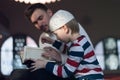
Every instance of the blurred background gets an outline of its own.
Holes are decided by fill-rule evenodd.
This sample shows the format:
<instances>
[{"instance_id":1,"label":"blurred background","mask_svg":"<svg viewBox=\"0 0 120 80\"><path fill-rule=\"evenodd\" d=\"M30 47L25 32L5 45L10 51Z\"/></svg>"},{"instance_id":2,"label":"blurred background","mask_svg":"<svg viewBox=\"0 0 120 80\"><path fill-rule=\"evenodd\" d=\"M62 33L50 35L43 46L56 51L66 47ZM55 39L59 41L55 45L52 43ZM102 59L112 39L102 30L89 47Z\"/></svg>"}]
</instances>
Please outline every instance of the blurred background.
<instances>
[{"instance_id":1,"label":"blurred background","mask_svg":"<svg viewBox=\"0 0 120 80\"><path fill-rule=\"evenodd\" d=\"M59 9L62 9L70 11L75 17L80 24L84 27L90 37L93 44L95 48L96 54L101 66L104 71L105 76L106 80L120 80L119 76L120 74L120 25L120 0L59 0L59 1L48 3L42 2L45 4L49 7L55 12ZM25 67L26 66L21 63L20 55L19 57L19 52L22 50L25 45L36 47L38 47L39 41L39 37L41 33L40 31L39 31L25 18L24 13L25 8L29 5L31 4L29 3L25 4L22 0L22 2L17 2L14 0L0 0L0 73L0 77L5 77L5 79L9 79L7 78L12 75L12 73L16 70L21 73L13 75L16 76L20 76L22 75L21 69L24 69Z\"/></svg>"}]
</instances>

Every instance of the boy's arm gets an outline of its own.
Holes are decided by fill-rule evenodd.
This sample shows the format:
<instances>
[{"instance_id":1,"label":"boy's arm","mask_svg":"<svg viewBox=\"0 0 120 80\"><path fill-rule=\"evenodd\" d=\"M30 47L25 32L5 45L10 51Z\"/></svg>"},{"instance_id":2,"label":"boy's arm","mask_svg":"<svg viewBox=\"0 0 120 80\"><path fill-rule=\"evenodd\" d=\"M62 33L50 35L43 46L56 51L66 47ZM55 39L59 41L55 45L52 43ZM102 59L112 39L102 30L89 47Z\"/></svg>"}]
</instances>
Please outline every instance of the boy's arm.
<instances>
[{"instance_id":1,"label":"boy's arm","mask_svg":"<svg viewBox=\"0 0 120 80\"><path fill-rule=\"evenodd\" d=\"M65 64L66 60L68 57L67 53L66 55L67 51L67 45L61 42L57 41L54 41L56 42L52 45L55 47L60 51L61 60L61 64Z\"/></svg>"},{"instance_id":2,"label":"boy's arm","mask_svg":"<svg viewBox=\"0 0 120 80\"><path fill-rule=\"evenodd\" d=\"M61 64L65 64L66 60L67 60L68 56L67 54L60 54L61 56Z\"/></svg>"},{"instance_id":3,"label":"boy's arm","mask_svg":"<svg viewBox=\"0 0 120 80\"><path fill-rule=\"evenodd\" d=\"M61 60L61 63L64 64L68 56L64 53L66 53L66 44L62 43L63 42L57 41L53 44L53 45L45 43L43 44L41 41L41 37L46 36L48 36L48 34L44 33L42 33L39 39L39 45L42 50L43 48L48 46L57 48L59 52L58 56L59 54L61 57L59 58L62 58L58 60ZM56 37L54 37L54 40L56 40ZM55 43L57 42L57 44Z\"/></svg>"}]
</instances>

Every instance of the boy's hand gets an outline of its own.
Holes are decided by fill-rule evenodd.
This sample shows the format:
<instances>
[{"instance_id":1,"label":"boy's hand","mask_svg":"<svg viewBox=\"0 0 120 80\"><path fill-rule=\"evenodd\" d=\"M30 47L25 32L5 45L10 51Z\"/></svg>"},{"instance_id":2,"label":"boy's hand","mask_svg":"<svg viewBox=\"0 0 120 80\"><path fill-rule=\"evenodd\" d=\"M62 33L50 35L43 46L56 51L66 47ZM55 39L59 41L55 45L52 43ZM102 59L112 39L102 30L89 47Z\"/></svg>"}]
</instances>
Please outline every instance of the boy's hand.
<instances>
[{"instance_id":1,"label":"boy's hand","mask_svg":"<svg viewBox=\"0 0 120 80\"><path fill-rule=\"evenodd\" d=\"M51 47L44 47L44 49L46 53L45 52L42 56L49 58L58 62L61 62L61 56L59 52L55 49Z\"/></svg>"}]
</instances>

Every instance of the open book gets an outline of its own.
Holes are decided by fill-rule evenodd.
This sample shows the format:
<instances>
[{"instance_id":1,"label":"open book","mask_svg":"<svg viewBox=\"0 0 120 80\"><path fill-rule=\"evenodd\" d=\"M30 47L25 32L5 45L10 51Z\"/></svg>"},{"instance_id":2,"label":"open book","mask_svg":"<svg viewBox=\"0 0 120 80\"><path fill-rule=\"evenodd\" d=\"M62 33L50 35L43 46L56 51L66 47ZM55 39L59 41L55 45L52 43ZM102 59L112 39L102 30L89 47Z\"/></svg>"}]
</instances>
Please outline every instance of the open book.
<instances>
[{"instance_id":1,"label":"open book","mask_svg":"<svg viewBox=\"0 0 120 80\"><path fill-rule=\"evenodd\" d=\"M24 51L22 55L21 56L21 57L23 64L26 59L31 59L29 58L34 59L48 60L49 61L51 59L43 57L42 54L43 53L45 52L43 49L35 47L31 47L25 46L24 49Z\"/></svg>"}]
</instances>

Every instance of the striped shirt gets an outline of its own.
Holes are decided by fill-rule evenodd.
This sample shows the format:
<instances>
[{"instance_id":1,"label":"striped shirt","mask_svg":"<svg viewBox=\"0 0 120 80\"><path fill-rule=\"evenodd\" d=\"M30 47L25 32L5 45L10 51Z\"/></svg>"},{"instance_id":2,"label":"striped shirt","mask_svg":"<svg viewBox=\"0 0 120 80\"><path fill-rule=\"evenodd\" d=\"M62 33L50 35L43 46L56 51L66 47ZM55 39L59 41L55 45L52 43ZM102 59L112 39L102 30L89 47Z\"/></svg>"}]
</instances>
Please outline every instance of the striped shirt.
<instances>
[{"instance_id":1,"label":"striped shirt","mask_svg":"<svg viewBox=\"0 0 120 80\"><path fill-rule=\"evenodd\" d=\"M80 36L80 37L76 39L78 40L74 40L71 45L72 46L67 47L67 51L68 51L67 53L68 57L65 64L63 65L59 65L55 63L51 62L48 62L46 66L46 70L47 70L53 73L54 75L65 78L69 77L73 75L76 77L74 78L79 78L84 76L88 76L92 74L93 75L97 75L95 74L102 76L103 76L103 73L101 67L100 67L97 59L93 50L93 48L88 41L85 36ZM58 49L62 49L60 48L63 47L61 42L55 41L56 42L52 45L54 46Z\"/></svg>"}]
</instances>

